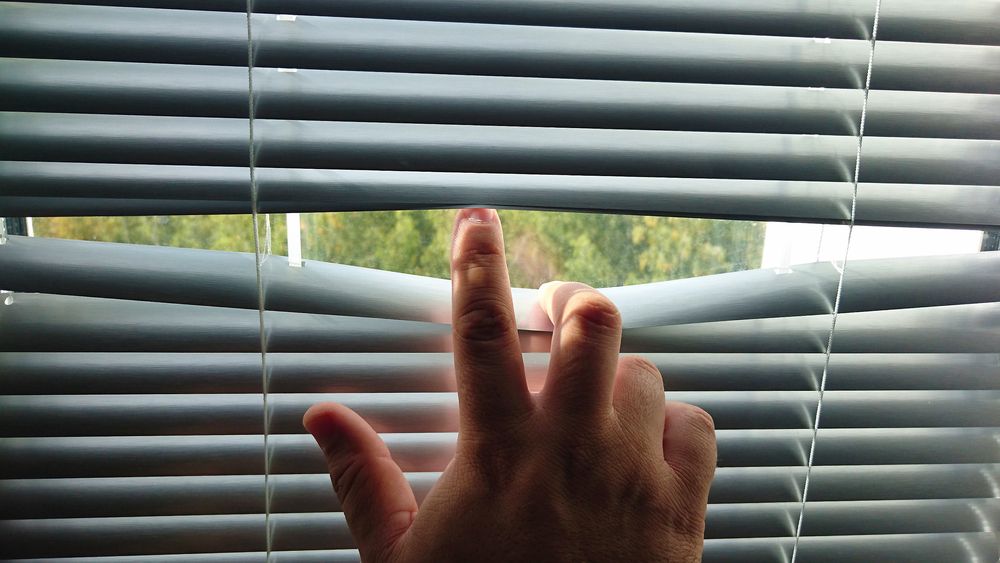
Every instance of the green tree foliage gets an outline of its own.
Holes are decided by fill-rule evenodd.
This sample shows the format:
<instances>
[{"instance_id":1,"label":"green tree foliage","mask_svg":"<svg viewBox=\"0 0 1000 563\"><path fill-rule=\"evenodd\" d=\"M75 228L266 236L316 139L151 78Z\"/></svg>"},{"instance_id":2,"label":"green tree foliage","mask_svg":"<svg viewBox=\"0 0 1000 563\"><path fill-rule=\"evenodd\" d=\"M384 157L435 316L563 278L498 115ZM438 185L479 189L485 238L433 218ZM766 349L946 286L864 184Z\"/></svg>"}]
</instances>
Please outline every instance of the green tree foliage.
<instances>
[{"instance_id":1,"label":"green tree foliage","mask_svg":"<svg viewBox=\"0 0 1000 563\"><path fill-rule=\"evenodd\" d=\"M531 288L551 279L580 280L600 287L698 276L759 267L762 249L763 223L668 217L629 216L508 210L501 212L513 285ZM445 278L449 276L448 253L454 211L446 210L304 214L302 218L303 258ZM249 215L211 216L35 218L37 236L253 252L252 220ZM265 241L269 223L272 254L286 254L285 215L260 216L261 240Z\"/></svg>"},{"instance_id":2,"label":"green tree foliage","mask_svg":"<svg viewBox=\"0 0 1000 563\"><path fill-rule=\"evenodd\" d=\"M252 217L248 215L108 217L56 217L34 218L33 223L36 236L58 238L166 246L246 252L254 252L253 225ZM272 254L284 254L286 250L285 234L285 215L264 216L260 218L262 238L266 234L265 221L270 221L272 234Z\"/></svg>"}]
</instances>

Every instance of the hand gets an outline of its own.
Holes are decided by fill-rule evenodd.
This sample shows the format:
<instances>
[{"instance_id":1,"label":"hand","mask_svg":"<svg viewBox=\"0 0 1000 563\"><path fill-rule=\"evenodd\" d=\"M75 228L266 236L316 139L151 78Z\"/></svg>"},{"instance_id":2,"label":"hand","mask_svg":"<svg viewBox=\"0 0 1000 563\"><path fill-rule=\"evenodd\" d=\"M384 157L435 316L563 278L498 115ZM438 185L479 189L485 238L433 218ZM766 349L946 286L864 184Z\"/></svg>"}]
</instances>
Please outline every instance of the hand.
<instances>
[{"instance_id":1,"label":"hand","mask_svg":"<svg viewBox=\"0 0 1000 563\"><path fill-rule=\"evenodd\" d=\"M698 561L701 555L707 497L716 461L713 419L702 410L683 403L665 402L662 378L653 364L638 357L619 358L621 323L617 309L605 296L580 283L556 283L543 285L540 302L554 324L549 370L542 393L533 396L527 388L512 304L499 218L494 210L472 209L458 212L452 249L453 333L460 416L457 454L419 508L413 493L381 439L362 418L345 407L331 403L315 405L305 414L304 424L325 452L333 484L364 562L603 561Z\"/></svg>"}]
</instances>

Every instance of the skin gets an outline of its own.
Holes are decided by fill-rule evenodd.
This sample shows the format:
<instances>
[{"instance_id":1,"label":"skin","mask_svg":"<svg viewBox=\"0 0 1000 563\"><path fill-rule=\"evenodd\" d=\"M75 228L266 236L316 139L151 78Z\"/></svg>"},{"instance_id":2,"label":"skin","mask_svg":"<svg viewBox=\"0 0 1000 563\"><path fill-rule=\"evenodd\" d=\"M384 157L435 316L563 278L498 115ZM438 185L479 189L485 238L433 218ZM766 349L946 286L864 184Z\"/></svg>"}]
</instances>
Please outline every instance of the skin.
<instances>
[{"instance_id":1,"label":"skin","mask_svg":"<svg viewBox=\"0 0 1000 563\"><path fill-rule=\"evenodd\" d=\"M542 285L540 303L554 325L549 371L541 393L528 392L515 322L499 217L492 209L466 209L457 214L452 250L454 353L460 412L457 454L419 508L412 491L379 435L358 415L340 404L324 403L311 407L303 419L325 454L334 487L364 562L653 561L688 562L701 559L708 491L715 469L716 449L713 419L701 409L684 403L665 401L662 376L653 364L639 357L619 357L622 324L617 309L608 299L584 284L556 282Z\"/></svg>"}]
</instances>

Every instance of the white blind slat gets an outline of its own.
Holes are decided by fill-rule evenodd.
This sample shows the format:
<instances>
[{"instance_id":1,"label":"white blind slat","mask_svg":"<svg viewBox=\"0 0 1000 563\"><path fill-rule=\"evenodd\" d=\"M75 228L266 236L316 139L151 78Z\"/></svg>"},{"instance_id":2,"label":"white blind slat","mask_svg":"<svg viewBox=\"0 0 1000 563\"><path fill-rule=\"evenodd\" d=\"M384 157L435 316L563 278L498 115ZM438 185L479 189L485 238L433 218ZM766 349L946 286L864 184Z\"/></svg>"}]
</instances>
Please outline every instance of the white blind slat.
<instances>
[{"instance_id":1,"label":"white blind slat","mask_svg":"<svg viewBox=\"0 0 1000 563\"><path fill-rule=\"evenodd\" d=\"M45 395L58 388L63 394L166 393L252 393L261 391L259 354L216 352L189 353L121 352L0 352L0 392L15 395ZM362 388L369 392L430 392L455 391L453 359L450 353L318 353L306 354L269 352L270 391L280 393L327 392L350 392ZM815 390L825 363L824 354L664 353L643 355L663 372L666 391ZM831 356L828 390L950 389L1000 389L1000 362L997 354L845 354ZM549 359L548 353L527 353L523 355L530 389L542 386Z\"/></svg>"},{"instance_id":2,"label":"white blind slat","mask_svg":"<svg viewBox=\"0 0 1000 563\"><path fill-rule=\"evenodd\" d=\"M813 561L836 563L846 557L862 561L903 555L912 563L934 563L965 558L989 559L994 552L995 536L990 532L943 534L910 534L810 537L802 538L800 549ZM710 539L705 542L704 562L777 563L787 559L791 549L790 538ZM18 563L75 563L81 561L101 563L120 563L124 561L147 563L233 563L254 562L267 563L266 555L262 552L241 552L237 553L189 553L181 555L168 555L12 560ZM302 563L355 563L360 561L357 550L272 551L271 561Z\"/></svg>"},{"instance_id":3,"label":"white blind slat","mask_svg":"<svg viewBox=\"0 0 1000 563\"><path fill-rule=\"evenodd\" d=\"M257 287L252 254L176 248L11 236L0 254L0 285L12 290L256 309ZM625 330L720 321L825 314L831 311L841 272L838 264L821 262L780 269L759 269L685 279L600 289L619 307ZM289 268L286 257L271 257L260 268L267 282L263 290L270 310L444 323L450 321L450 284L445 280L310 260L307 268ZM989 283L1000 274L1000 256L989 252L958 255L852 261L844 270L844 294L839 311L845 313L994 302L1000 299L1000 285ZM519 329L551 330L551 324L537 305L537 289L515 288L513 298Z\"/></svg>"},{"instance_id":4,"label":"white blind slat","mask_svg":"<svg viewBox=\"0 0 1000 563\"><path fill-rule=\"evenodd\" d=\"M255 142L260 146L257 163L260 167L337 168L359 167L386 170L406 170L646 176L721 177L743 179L850 181L844 170L853 168L857 142L851 137L696 131L663 131L356 122L295 121L259 119L255 121ZM247 162L246 119L5 112L0 113L0 136L9 146L5 157L16 160L46 159L113 163L246 166ZM1000 141L983 139L925 139L910 137L870 137L864 147L862 182L994 185L1000 164Z\"/></svg>"},{"instance_id":5,"label":"white blind slat","mask_svg":"<svg viewBox=\"0 0 1000 563\"><path fill-rule=\"evenodd\" d=\"M0 324L0 351L82 351L237 352L260 351L258 317L252 310L65 296L19 294L13 298ZM995 353L1000 347L1000 304L986 303L842 314L838 323L838 341L841 353ZM829 332L826 315L701 323L627 330L622 336L624 353L823 353L822 337ZM446 325L419 322L268 311L265 320L270 352L442 352L450 350L450 328ZM549 349L550 333L521 331L521 345L524 352L543 352ZM959 334L954 326L965 327Z\"/></svg>"},{"instance_id":6,"label":"white blind slat","mask_svg":"<svg viewBox=\"0 0 1000 563\"><path fill-rule=\"evenodd\" d=\"M200 551L248 551L262 549L264 519L262 514L204 515L107 518L6 520L0 526L13 540L13 553L17 556L52 556L82 554L102 555L174 553L183 549L196 549ZM812 529L804 529L804 535L825 535L935 533L974 531L988 532L977 512L993 519L1000 516L1000 499L958 500L940 500L817 502L806 505ZM733 537L774 537L787 533L789 522L800 506L794 503L710 504L706 519L706 539ZM276 549L351 549L354 545L342 513L279 513L271 515Z\"/></svg>"},{"instance_id":7,"label":"white blind slat","mask_svg":"<svg viewBox=\"0 0 1000 563\"><path fill-rule=\"evenodd\" d=\"M862 93L855 89L665 82L649 82L318 70L304 69L291 73L272 68L254 68L255 118L344 121L354 120L563 127L795 133L853 135L857 128ZM219 117L246 117L246 74L238 67L41 59L7 59L0 62L0 87L9 98L8 110ZM873 136L992 138L1000 137L1000 95L945 92L877 90L870 94L866 120L866 134Z\"/></svg>"},{"instance_id":8,"label":"white blind slat","mask_svg":"<svg viewBox=\"0 0 1000 563\"><path fill-rule=\"evenodd\" d=\"M668 32L649 33L627 30L523 26L449 22L301 16L304 24L291 33L271 14L256 14L251 17L256 39L255 66L346 69L642 80L774 84L857 88L866 68L868 45L864 40ZM0 25L0 34L8 38L6 45L12 56L209 64L246 66L246 19L244 14L206 11L4 3L8 16ZM1000 92L1000 71L990 63L999 47L882 41L873 89ZM54 34L64 36L61 42L45 41ZM517 50L533 52L533 57L520 57Z\"/></svg>"},{"instance_id":9,"label":"white blind slat","mask_svg":"<svg viewBox=\"0 0 1000 563\"><path fill-rule=\"evenodd\" d=\"M59 518L258 513L263 511L263 475L212 475L103 478L24 479L6 480L0 492L0 515L6 518ZM990 498L992 481L1000 477L1000 464L942 464L929 465L839 466L818 466L812 469L810 495L814 501L837 501ZM709 503L763 503L796 502L804 481L805 467L776 467L718 468L710 493ZM342 510L340 503L330 486L329 476L325 474L281 474L269 476L272 512L334 512ZM422 501L439 477L440 472L406 473L418 501Z\"/></svg>"},{"instance_id":10,"label":"white blind slat","mask_svg":"<svg viewBox=\"0 0 1000 563\"><path fill-rule=\"evenodd\" d=\"M9 395L0 397L0 432L5 436L50 436L144 434L262 434L263 412L259 393L239 394L169 395ZM903 427L1000 426L1000 391L830 391L824 396L825 427ZM302 416L310 405L326 400L346 405L365 417L378 432L450 432L458 429L458 401L455 393L388 393L290 394L270 392L269 399L271 433L300 433ZM698 405L714 417L716 427L724 429L785 428L809 428L818 397L814 391L735 391L671 392L671 399Z\"/></svg>"},{"instance_id":11,"label":"white blind slat","mask_svg":"<svg viewBox=\"0 0 1000 563\"><path fill-rule=\"evenodd\" d=\"M265 212L342 211L442 208L486 202L496 207L611 212L637 214L675 214L724 218L846 222L850 206L850 185L845 182L647 177L544 175L445 172L332 170L257 168L260 209ZM236 167L86 163L53 163L0 161L0 181L11 186L6 195L0 194L0 208L12 215L44 216L245 213L249 204L239 197L246 192L247 169ZM995 227L1000 225L1000 186L864 183L859 185L860 210L857 224L884 225L919 225L937 227ZM153 189L162 199L146 197Z\"/></svg>"},{"instance_id":12,"label":"white blind slat","mask_svg":"<svg viewBox=\"0 0 1000 563\"><path fill-rule=\"evenodd\" d=\"M0 474L3 478L114 477L172 475L262 474L263 444L259 435L113 436L0 438L3 447ZM815 465L846 465L1000 463L1000 449L996 445L1000 430L989 428L888 428L882 429L820 428ZM718 467L802 466L811 438L811 431L802 429L718 430ZM405 472L441 471L454 454L456 436L452 433L404 433L382 435L394 457ZM274 434L269 438L273 473L323 473L326 469L325 462L310 436L301 434Z\"/></svg>"},{"instance_id":13,"label":"white blind slat","mask_svg":"<svg viewBox=\"0 0 1000 563\"><path fill-rule=\"evenodd\" d=\"M868 0L844 0L833 4L816 0L717 0L707 3L696 0L665 0L653 3L642 0L623 0L612 3L600 0L580 0L553 2L542 0L411 0L370 2L366 0L344 0L334 3L320 3L310 0L256 0L254 8L257 13L285 13L338 16L525 24L530 25L692 31L698 32L864 38L864 30L857 22L871 17L872 5ZM938 4L924 0L900 0L884 6L880 17L881 35L886 40L996 44L1000 25L992 18L997 8L997 0L966 0L950 3L947 10L941 10ZM131 6L243 12L246 5L240 0L69 0L63 3L117 6Z\"/></svg>"}]
</instances>

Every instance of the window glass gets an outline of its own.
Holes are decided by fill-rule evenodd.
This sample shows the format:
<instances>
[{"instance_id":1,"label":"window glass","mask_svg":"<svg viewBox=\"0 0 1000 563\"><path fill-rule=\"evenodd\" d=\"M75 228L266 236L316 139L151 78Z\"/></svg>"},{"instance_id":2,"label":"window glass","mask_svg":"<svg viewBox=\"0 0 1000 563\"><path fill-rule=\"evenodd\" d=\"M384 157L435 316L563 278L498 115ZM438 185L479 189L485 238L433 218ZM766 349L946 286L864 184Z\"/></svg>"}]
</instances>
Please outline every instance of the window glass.
<instances>
[{"instance_id":1,"label":"window glass","mask_svg":"<svg viewBox=\"0 0 1000 563\"><path fill-rule=\"evenodd\" d=\"M100 217L33 217L34 236L41 237L152 245L246 252L254 252L254 243L252 235L253 224L251 214L238 215L199 215ZM285 233L285 215L266 216L273 229ZM285 237L271 237L274 242L273 254L285 254Z\"/></svg>"},{"instance_id":2,"label":"window glass","mask_svg":"<svg viewBox=\"0 0 1000 563\"><path fill-rule=\"evenodd\" d=\"M759 267L764 238L764 223L665 217L503 210L500 214L503 225L512 285L531 288L552 279L577 280L597 286L612 286L691 277ZM449 210L303 214L301 235L304 258L445 278L449 275L448 253L454 210Z\"/></svg>"}]
</instances>

